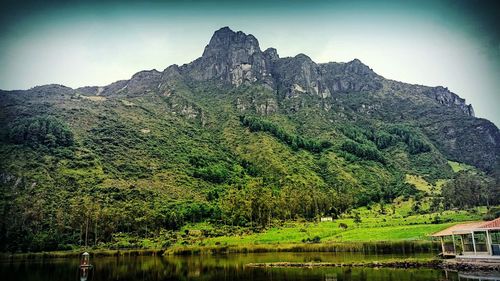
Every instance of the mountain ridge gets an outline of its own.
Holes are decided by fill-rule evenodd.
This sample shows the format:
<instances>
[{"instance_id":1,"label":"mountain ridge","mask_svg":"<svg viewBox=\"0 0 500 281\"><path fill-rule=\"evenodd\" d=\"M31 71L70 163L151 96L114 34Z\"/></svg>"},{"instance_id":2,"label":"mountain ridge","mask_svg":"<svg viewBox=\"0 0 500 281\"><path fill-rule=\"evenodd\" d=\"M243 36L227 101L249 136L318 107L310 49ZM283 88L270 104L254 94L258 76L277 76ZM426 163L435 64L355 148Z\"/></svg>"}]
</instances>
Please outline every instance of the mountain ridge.
<instances>
[{"instance_id":1,"label":"mountain ridge","mask_svg":"<svg viewBox=\"0 0 500 281\"><path fill-rule=\"evenodd\" d=\"M233 85L238 86L245 82L262 82L271 86L277 82L261 77L259 81L252 72L252 65L248 63L254 54L258 54L259 59L265 58L269 61L258 61L257 66L257 76L266 75L274 76L268 68L271 61L283 60L295 62L300 61L308 67L315 65L321 73L328 74L329 71L335 75L339 75L343 72L384 79L385 78L377 74L369 67L356 58L348 62L336 62L316 63L306 55L301 53L293 57L280 58L276 49L271 47L262 52L260 49L258 40L251 34L246 34L241 31L235 32L226 26L216 31L205 48L201 57L189 63L179 66L175 64L168 67L161 71L155 69L147 70L142 70L132 75L131 79L119 80L104 86L82 86L72 90L82 91L88 94L97 94L98 89L114 88L113 85L129 82L133 83L142 80L151 79L159 84L166 71L173 68L180 73L188 75L197 80L209 80L219 75L221 79L227 80ZM470 116L474 116L473 106L466 104L464 99L442 86L431 87L418 84L410 84L399 81L388 80L397 83L401 83L416 88L445 106L459 106L464 113ZM352 81L339 80L326 82L331 87L323 87L328 91L318 94L317 86L312 80L312 85L298 85L324 97L330 96L332 92L352 90L357 91L362 91L364 85L370 90L376 89L378 85L370 85L356 84ZM227 57L232 53L226 48L235 48L240 54L231 59L233 64L227 66L227 60L207 70L202 60L213 57ZM51 87L58 84L49 84L34 87L25 91L40 89L40 87ZM206 72L206 75L199 76L188 72ZM311 84L311 78L305 77L308 83L302 84ZM223 44L222 52L217 44ZM241 53L241 49L246 50L247 47L249 51ZM192 70L198 67L202 70ZM234 47L233 43L240 44ZM278 72L273 74L279 76ZM68 88L73 89L63 85L59 85Z\"/></svg>"},{"instance_id":2,"label":"mountain ridge","mask_svg":"<svg viewBox=\"0 0 500 281\"><path fill-rule=\"evenodd\" d=\"M393 95L388 98L400 98L405 95L404 100L417 99L419 103L428 102L445 110L450 109L474 118L474 108L462 98L442 86L432 87L389 80L379 75L358 59L342 63L333 62L316 63L305 54L297 54L296 56L280 58L276 49L269 48L262 52L258 41L252 34L246 34L241 31L236 32L227 27L215 31L203 52L202 56L187 64L167 66L162 72L155 69L139 71L127 80L120 80L105 86L89 86L73 89L60 85L48 85L38 86L26 91L40 92L67 93L72 92L98 96L133 95L141 95L147 93L154 93L167 96L193 82L209 82L224 87L235 87L260 85L271 91L275 92L275 96L265 101L270 105L265 105L261 112L269 113L276 112L280 104L287 103L288 109L295 111L300 110L301 104L293 100L316 95L320 100L321 106L325 112L332 109L340 95L347 93L363 93L368 96ZM491 171L495 166L493 158L499 158L495 155L500 149L500 134L494 123L483 125L472 125L467 130L487 126L487 130L480 133L491 141L487 148L479 150L482 158L487 155L492 163L483 165L478 160L470 161L473 157L463 157L450 151L457 150L453 144L446 145L443 152L451 158L484 168ZM381 107L385 101L374 97L372 105L368 105L373 113ZM490 122L485 119L472 119L476 122ZM238 100L239 108L249 108ZM407 120L402 116L400 121Z\"/></svg>"}]
</instances>

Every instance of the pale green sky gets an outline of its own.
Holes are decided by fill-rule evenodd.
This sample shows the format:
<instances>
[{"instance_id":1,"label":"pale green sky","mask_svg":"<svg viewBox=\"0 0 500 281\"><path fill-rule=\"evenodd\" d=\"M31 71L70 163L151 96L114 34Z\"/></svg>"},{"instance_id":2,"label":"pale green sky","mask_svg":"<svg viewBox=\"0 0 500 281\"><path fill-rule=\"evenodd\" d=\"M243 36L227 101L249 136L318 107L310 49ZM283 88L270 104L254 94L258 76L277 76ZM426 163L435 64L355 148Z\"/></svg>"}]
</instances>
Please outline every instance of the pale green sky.
<instances>
[{"instance_id":1,"label":"pale green sky","mask_svg":"<svg viewBox=\"0 0 500 281\"><path fill-rule=\"evenodd\" d=\"M486 118L500 125L500 78L500 42L494 5L486 1L297 1L249 1L242 4L236 1L193 1L152 1L141 4L125 1L104 4L82 1L45 4L42 0L20 5L13 2L3 10L0 31L0 89L24 89L43 84L54 83L63 84L74 88L89 85L105 85L121 79L127 79L140 70L155 68L161 70L172 64L187 63L199 57L214 31L223 26L253 34L259 41L262 49L275 46L281 57L305 53L317 62L346 61L358 58L385 78L432 86L443 85L473 104L477 116Z\"/></svg>"}]
</instances>

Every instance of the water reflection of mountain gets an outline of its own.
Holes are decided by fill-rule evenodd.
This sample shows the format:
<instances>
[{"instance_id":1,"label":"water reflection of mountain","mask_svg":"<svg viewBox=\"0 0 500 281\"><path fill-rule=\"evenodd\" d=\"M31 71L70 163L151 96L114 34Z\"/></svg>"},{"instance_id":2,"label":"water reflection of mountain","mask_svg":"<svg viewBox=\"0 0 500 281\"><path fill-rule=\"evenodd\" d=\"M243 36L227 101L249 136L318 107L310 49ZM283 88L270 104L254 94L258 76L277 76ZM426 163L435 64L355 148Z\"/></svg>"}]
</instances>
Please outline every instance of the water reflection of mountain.
<instances>
[{"instance_id":1,"label":"water reflection of mountain","mask_svg":"<svg viewBox=\"0 0 500 281\"><path fill-rule=\"evenodd\" d=\"M458 273L458 280L461 281L477 280L482 281L487 281L485 280L492 281L500 281L500 272L471 272L473 273L467 272L469 273Z\"/></svg>"},{"instance_id":2,"label":"water reflection of mountain","mask_svg":"<svg viewBox=\"0 0 500 281\"><path fill-rule=\"evenodd\" d=\"M277 281L418 281L437 281L500 280L500 272L459 272L428 268L412 268L408 269L392 268L350 267L300 268L254 268L244 266L250 262L271 262L282 259L299 261L310 260L333 260L335 257L300 254L293 255L277 253L267 253L263 254L198 256L176 256L158 257L146 256L130 257L126 256L114 257L97 257L92 261L94 268L82 275L77 274L80 269L78 259L60 259L26 260L0 262L0 274L2 281L63 281L72 280L103 281L111 280L130 281L140 280L145 281L164 281L168 280L191 281L219 281L223 280L256 281L270 280Z\"/></svg>"}]
</instances>

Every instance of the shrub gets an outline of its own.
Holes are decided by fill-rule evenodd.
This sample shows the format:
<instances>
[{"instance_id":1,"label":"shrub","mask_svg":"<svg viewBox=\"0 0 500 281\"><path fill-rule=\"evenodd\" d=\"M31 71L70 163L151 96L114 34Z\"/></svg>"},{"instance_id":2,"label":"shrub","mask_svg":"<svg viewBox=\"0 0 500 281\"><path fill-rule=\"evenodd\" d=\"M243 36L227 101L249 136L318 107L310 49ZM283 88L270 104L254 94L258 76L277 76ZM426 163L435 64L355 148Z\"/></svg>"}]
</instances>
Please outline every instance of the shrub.
<instances>
[{"instance_id":1,"label":"shrub","mask_svg":"<svg viewBox=\"0 0 500 281\"><path fill-rule=\"evenodd\" d=\"M500 217L500 207L491 207L483 217L484 220L493 220Z\"/></svg>"}]
</instances>

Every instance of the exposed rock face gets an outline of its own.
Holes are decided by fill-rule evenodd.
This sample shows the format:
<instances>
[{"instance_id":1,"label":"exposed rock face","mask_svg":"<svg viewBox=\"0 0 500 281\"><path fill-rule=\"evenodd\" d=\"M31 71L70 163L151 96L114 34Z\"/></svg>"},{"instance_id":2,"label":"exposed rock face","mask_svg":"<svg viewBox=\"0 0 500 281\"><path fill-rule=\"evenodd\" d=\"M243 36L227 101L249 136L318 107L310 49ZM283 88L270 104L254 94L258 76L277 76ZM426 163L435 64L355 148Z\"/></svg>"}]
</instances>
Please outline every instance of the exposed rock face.
<instances>
[{"instance_id":1,"label":"exposed rock face","mask_svg":"<svg viewBox=\"0 0 500 281\"><path fill-rule=\"evenodd\" d=\"M181 72L193 79L199 81L213 80L236 86L244 84L258 83L266 86L271 89L283 92L288 99L304 94L315 95L326 99L336 92L363 91L377 90L382 87L380 82L383 78L374 73L370 68L356 59L348 63L337 63L317 64L304 54L300 54L292 58L280 58L276 50L271 48L261 51L257 39L251 35L247 35L240 31L235 32L226 27L215 32L210 42L205 48L202 57L189 64L181 66Z\"/></svg>"},{"instance_id":2,"label":"exposed rock face","mask_svg":"<svg viewBox=\"0 0 500 281\"><path fill-rule=\"evenodd\" d=\"M132 77L128 82L126 86L128 94L139 94L144 93L150 91L156 91L162 76L162 73L156 70L152 70L150 71L142 71L135 74Z\"/></svg>"},{"instance_id":3,"label":"exposed rock face","mask_svg":"<svg viewBox=\"0 0 500 281\"><path fill-rule=\"evenodd\" d=\"M463 116L464 117L458 118L439 120L424 127L426 133L437 145L440 149L449 159L467 163L471 163L485 171L491 172L494 168L499 169L495 165L498 155L500 155L500 134L498 128L488 120Z\"/></svg>"},{"instance_id":4,"label":"exposed rock face","mask_svg":"<svg viewBox=\"0 0 500 281\"><path fill-rule=\"evenodd\" d=\"M286 97L291 98L307 93L324 97L328 97L331 95L329 89L325 86L319 70L319 66L307 56L303 54L300 54L292 58L285 58L277 60L275 62L273 70L273 75L277 81L277 84L280 89L286 93Z\"/></svg>"},{"instance_id":5,"label":"exposed rock face","mask_svg":"<svg viewBox=\"0 0 500 281\"><path fill-rule=\"evenodd\" d=\"M386 80L391 92L404 92L410 95L418 95L425 96L429 98L441 106L445 106L450 108L457 109L465 114L465 115L474 117L474 111L472 105L467 105L464 99L453 93L446 88L441 86L431 87L420 85L406 84L406 83L388 80Z\"/></svg>"},{"instance_id":6,"label":"exposed rock face","mask_svg":"<svg viewBox=\"0 0 500 281\"><path fill-rule=\"evenodd\" d=\"M187 65L184 65L180 68L191 78L198 81L213 80L218 80L236 86L248 83L253 83L259 81L272 87L272 79L270 79L270 58L266 58L266 54L261 51L257 39L252 35L247 35L240 31L236 32L232 31L227 26L215 32L209 43L205 48L202 57ZM268 52L270 56L273 53Z\"/></svg>"},{"instance_id":7,"label":"exposed rock face","mask_svg":"<svg viewBox=\"0 0 500 281\"><path fill-rule=\"evenodd\" d=\"M294 57L280 58L275 48L269 48L262 52L257 39L253 35L233 31L226 26L215 32L209 43L205 48L201 57L190 63L181 66L173 65L160 72L155 70L138 72L129 80L118 81L104 87L82 87L75 91L88 95L136 95L152 92L167 96L171 95L175 91L179 81L212 81L235 87L243 85L258 84L278 93L281 97L287 99L296 98L302 95L311 95L327 100L337 93L367 92L371 93L381 90L385 82L390 85L390 91L404 91L409 93L427 96L440 105L458 109L468 116L474 116L472 105L466 105L465 100L443 87L429 87L386 80L357 59L346 63L337 63L333 62L317 64L304 54L300 54ZM47 85L33 88L31 92L42 93L48 92L57 93L68 93L75 90L59 85ZM323 103L323 108L329 111L331 100Z\"/></svg>"},{"instance_id":8,"label":"exposed rock face","mask_svg":"<svg viewBox=\"0 0 500 281\"><path fill-rule=\"evenodd\" d=\"M263 115L270 115L276 112L278 108L276 100L272 98L269 98L267 99L261 103L254 101L254 104L255 110L258 114Z\"/></svg>"},{"instance_id":9,"label":"exposed rock face","mask_svg":"<svg viewBox=\"0 0 500 281\"><path fill-rule=\"evenodd\" d=\"M329 62L331 63L320 64L321 73L325 80L325 82L330 89L332 93L339 92L348 92L371 91L379 90L382 86L382 82L383 78L375 73L374 71L357 59L347 63L337 63Z\"/></svg>"},{"instance_id":10,"label":"exposed rock face","mask_svg":"<svg viewBox=\"0 0 500 281\"><path fill-rule=\"evenodd\" d=\"M138 72L130 80L119 81L104 87L88 87L78 89L82 92L95 95L124 94L142 94L148 92L156 92L167 96L175 92L177 81L211 81L221 84L236 87L243 85L258 84L276 92L286 99L296 98L302 95L313 95L327 100L337 93L364 92L370 93L381 90L384 84L388 81L357 59L346 63L339 63L331 62L318 65L303 53L293 57L280 58L275 48L269 48L262 52L257 39L253 35L233 31L226 26L215 32L209 43L205 48L201 57L190 63L181 66L173 65L160 72L155 70ZM429 87L399 83L392 83L392 90L401 90L427 96L443 106L459 108L467 116L474 116L473 108L462 99L444 87ZM323 102L327 111L331 106Z\"/></svg>"},{"instance_id":11,"label":"exposed rock face","mask_svg":"<svg viewBox=\"0 0 500 281\"><path fill-rule=\"evenodd\" d=\"M460 98L459 96L453 93L446 88L441 86L437 86L439 87L434 87L425 92L424 93L434 99L441 104L450 107L454 106L459 108L467 115L471 116L475 116L473 111L472 105L468 105L465 103L465 99Z\"/></svg>"}]
</instances>

